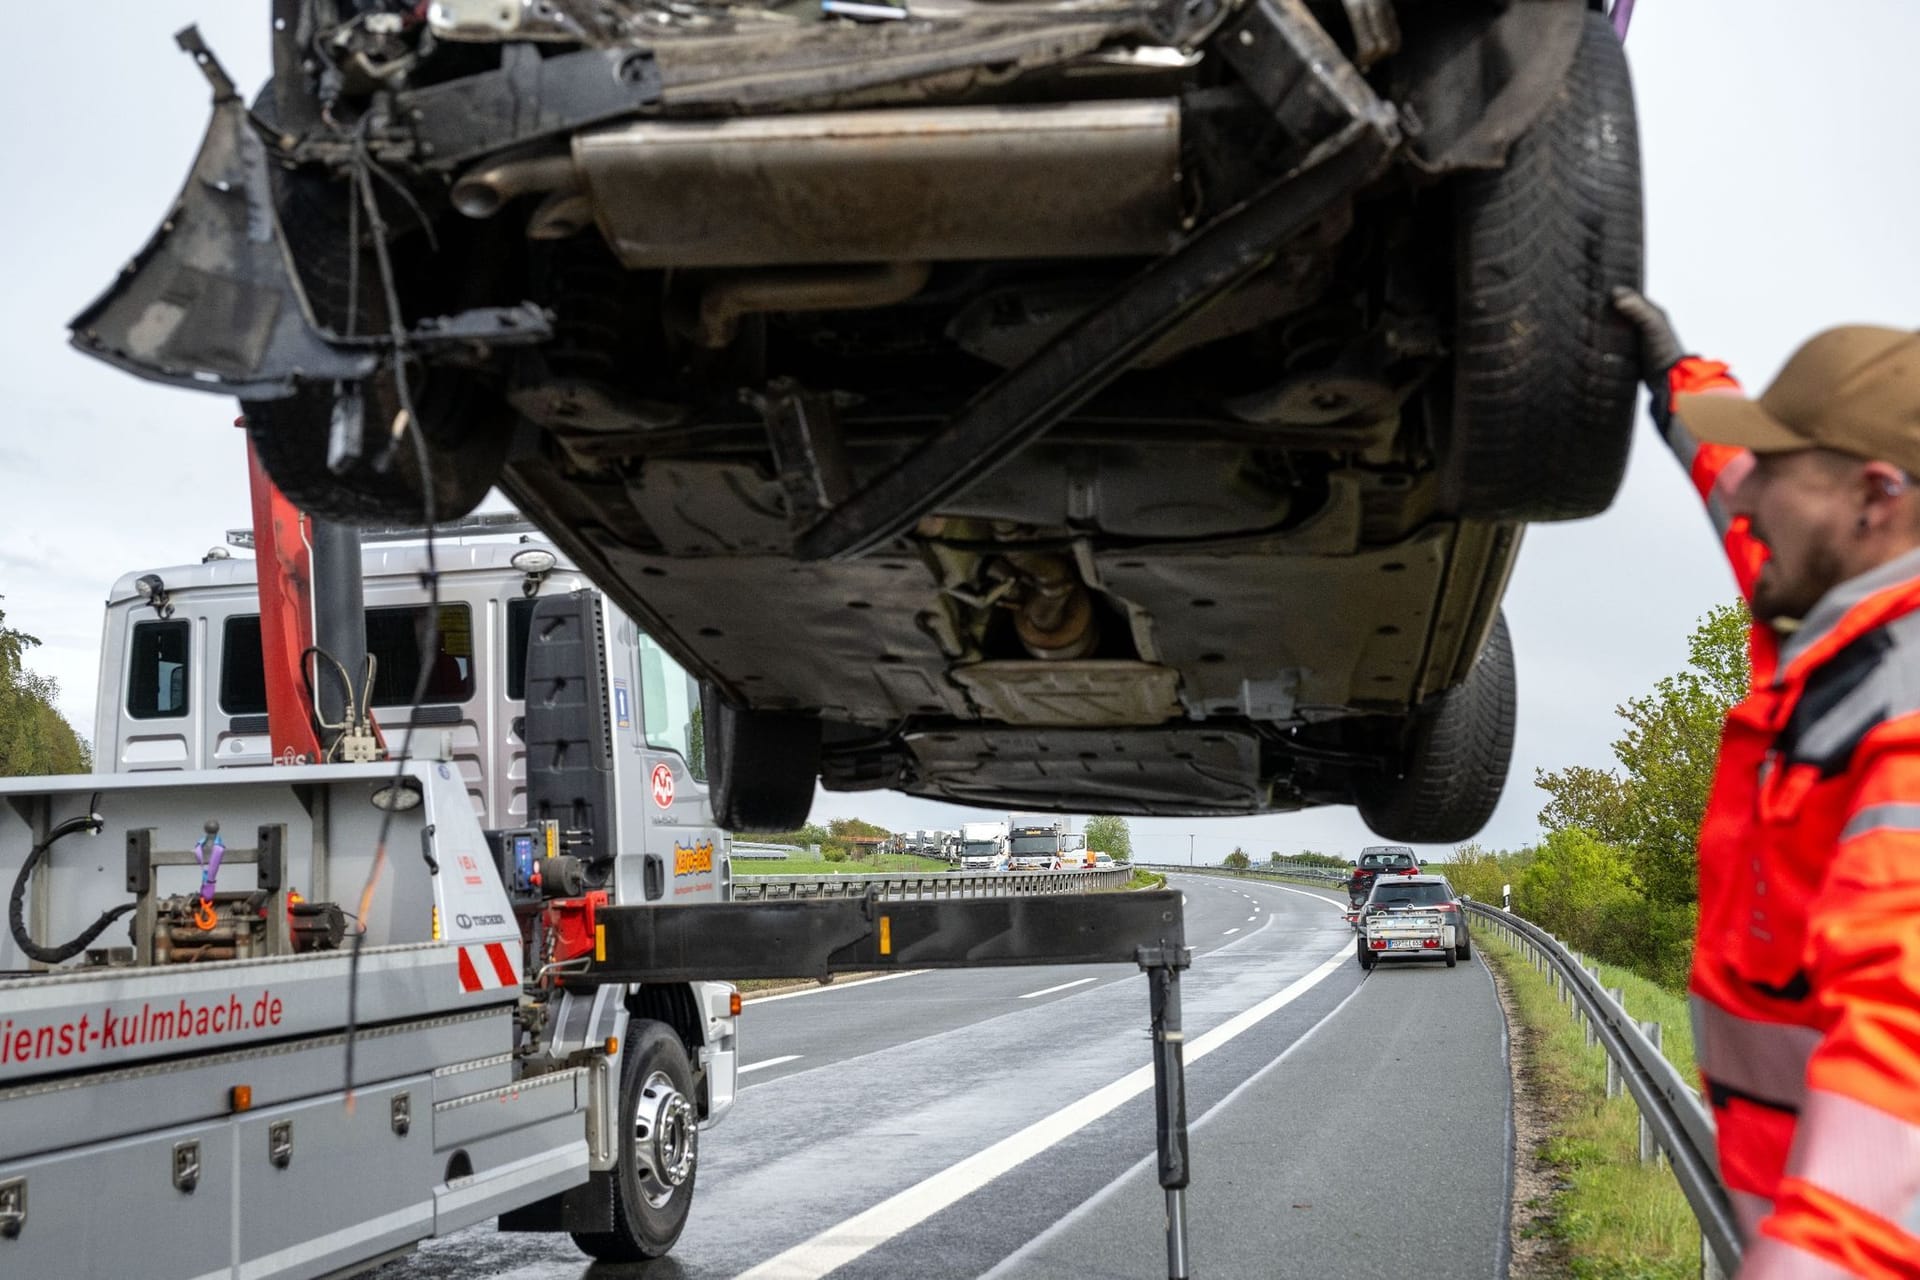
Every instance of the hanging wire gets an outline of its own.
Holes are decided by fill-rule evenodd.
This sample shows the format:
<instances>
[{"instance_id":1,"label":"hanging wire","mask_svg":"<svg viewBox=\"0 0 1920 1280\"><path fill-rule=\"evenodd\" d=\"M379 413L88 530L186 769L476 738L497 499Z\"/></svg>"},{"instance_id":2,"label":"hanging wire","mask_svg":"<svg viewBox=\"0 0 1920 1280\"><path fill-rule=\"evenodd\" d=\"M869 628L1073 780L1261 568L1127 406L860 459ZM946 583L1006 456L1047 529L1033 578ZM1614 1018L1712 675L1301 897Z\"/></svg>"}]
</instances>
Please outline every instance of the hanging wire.
<instances>
[{"instance_id":1,"label":"hanging wire","mask_svg":"<svg viewBox=\"0 0 1920 1280\"><path fill-rule=\"evenodd\" d=\"M419 669L411 699L409 720L396 756L395 790L402 785L420 704L425 697L439 646L440 595L434 531L437 516L431 457L413 401L411 355L387 238L388 228L378 206L370 175L381 172L368 151L363 128L355 132L350 186L367 220L384 298L393 356L394 380L400 407L391 431L395 439L403 434L414 451L421 486L427 565L423 580L429 595L427 622L421 639ZM345 1043L346 1100L349 1110L353 1107L358 985L361 954L378 885L385 868L394 807L384 808L376 838L373 859L361 891L354 942L350 953L348 1009Z\"/></svg>"}]
</instances>

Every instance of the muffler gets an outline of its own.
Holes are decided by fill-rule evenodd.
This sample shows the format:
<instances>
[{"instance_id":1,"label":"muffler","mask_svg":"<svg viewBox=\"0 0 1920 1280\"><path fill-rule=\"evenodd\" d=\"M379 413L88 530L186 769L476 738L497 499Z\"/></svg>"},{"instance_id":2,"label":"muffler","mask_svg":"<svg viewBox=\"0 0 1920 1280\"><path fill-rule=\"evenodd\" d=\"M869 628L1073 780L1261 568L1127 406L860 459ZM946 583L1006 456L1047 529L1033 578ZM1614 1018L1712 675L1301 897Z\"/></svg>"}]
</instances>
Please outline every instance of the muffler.
<instances>
[{"instance_id":1,"label":"muffler","mask_svg":"<svg viewBox=\"0 0 1920 1280\"><path fill-rule=\"evenodd\" d=\"M1178 102L1170 99L1067 104L872 110L699 121L642 121L584 131L573 138L570 162L552 154L494 161L468 172L452 188L453 204L471 217L490 217L520 194L583 194L612 249L628 268L686 268L1156 255L1171 249L1180 234Z\"/></svg>"}]
</instances>

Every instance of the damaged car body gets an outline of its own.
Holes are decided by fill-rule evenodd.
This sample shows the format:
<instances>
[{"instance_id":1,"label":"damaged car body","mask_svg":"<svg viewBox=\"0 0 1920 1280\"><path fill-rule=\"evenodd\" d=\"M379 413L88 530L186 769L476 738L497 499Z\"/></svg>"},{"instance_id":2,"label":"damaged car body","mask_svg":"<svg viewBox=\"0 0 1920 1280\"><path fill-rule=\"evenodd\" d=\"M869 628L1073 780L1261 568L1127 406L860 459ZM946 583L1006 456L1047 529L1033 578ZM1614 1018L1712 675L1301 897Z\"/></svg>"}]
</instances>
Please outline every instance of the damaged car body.
<instances>
[{"instance_id":1,"label":"damaged car body","mask_svg":"<svg viewBox=\"0 0 1920 1280\"><path fill-rule=\"evenodd\" d=\"M967 804L1134 814L1229 815L1351 803L1388 839L1446 842L1476 831L1499 799L1512 742L1515 680L1500 600L1526 522L1593 515L1610 502L1624 468L1634 399L1633 337L1608 307L1609 289L1640 279L1640 190L1631 87L1606 15L1581 0L813 0L725 4L694 0L276 0L273 83L249 105L191 31L180 38L214 86L214 119L183 194L151 243L72 325L77 347L145 377L241 397L252 444L277 485L307 511L348 522L448 517L472 509L495 483L703 682L705 748L719 820L739 830L797 826L820 779L830 789L892 788Z\"/></svg>"}]
</instances>

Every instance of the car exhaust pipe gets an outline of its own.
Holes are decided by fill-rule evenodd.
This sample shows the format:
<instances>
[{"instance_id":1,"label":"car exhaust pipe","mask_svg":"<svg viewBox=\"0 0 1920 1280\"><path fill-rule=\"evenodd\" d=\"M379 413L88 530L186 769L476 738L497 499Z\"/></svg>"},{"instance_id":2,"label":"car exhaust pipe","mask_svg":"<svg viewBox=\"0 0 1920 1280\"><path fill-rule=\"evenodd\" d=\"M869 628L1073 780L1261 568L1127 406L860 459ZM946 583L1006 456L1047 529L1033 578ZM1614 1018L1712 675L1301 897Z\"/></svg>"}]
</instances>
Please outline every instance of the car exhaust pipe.
<instances>
[{"instance_id":1,"label":"car exhaust pipe","mask_svg":"<svg viewBox=\"0 0 1920 1280\"><path fill-rule=\"evenodd\" d=\"M726 268L898 262L1159 255L1181 236L1178 101L1159 99L1055 105L986 106L817 113L702 121L638 121L583 131L574 138L570 157L549 154L496 161L461 176L452 191L454 206L473 218L492 217L519 195L584 191L597 222L622 263L631 268Z\"/></svg>"}]
</instances>

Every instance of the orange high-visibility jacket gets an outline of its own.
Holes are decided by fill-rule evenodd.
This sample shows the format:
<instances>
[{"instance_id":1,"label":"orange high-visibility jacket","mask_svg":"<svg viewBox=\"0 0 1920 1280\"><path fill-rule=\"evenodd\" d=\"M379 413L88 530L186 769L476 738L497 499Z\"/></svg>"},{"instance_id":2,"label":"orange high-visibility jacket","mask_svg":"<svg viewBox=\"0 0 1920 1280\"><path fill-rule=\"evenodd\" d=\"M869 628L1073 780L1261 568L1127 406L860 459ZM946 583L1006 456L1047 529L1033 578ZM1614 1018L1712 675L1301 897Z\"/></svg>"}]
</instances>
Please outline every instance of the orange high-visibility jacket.
<instances>
[{"instance_id":1,"label":"orange high-visibility jacket","mask_svg":"<svg viewBox=\"0 0 1920 1280\"><path fill-rule=\"evenodd\" d=\"M1748 1242L1741 1280L1796 1280L1847 1276L1920 1278L1920 552L1838 585L1787 635L1759 626L1752 632L1753 687L1730 713L1699 843L1700 917L1690 987L1697 1059L1716 1121L1721 1171ZM1767 554L1739 519L1729 519L1714 485L1741 450L1695 443L1662 404L1655 417L1707 502L1746 594ZM1688 358L1670 373L1670 392L1737 390L1724 365Z\"/></svg>"}]
</instances>

